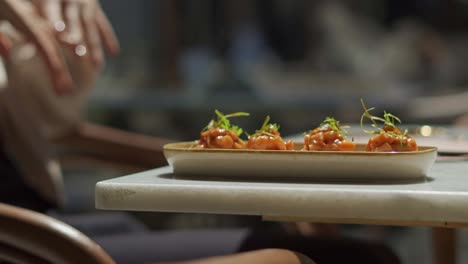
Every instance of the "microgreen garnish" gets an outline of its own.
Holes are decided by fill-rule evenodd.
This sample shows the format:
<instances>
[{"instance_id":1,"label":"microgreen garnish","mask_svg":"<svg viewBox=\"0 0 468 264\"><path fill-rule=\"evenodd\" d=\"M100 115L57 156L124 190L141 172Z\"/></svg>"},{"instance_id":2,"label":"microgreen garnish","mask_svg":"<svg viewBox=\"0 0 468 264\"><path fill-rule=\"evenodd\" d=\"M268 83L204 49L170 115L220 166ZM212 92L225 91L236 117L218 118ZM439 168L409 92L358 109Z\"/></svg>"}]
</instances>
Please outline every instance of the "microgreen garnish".
<instances>
[{"instance_id":1,"label":"microgreen garnish","mask_svg":"<svg viewBox=\"0 0 468 264\"><path fill-rule=\"evenodd\" d=\"M407 129L401 133L397 133L393 131L387 131L384 129L386 125L395 129L395 131L400 131L396 125L396 121L401 124L401 120L396 116L388 112L384 111L383 118L371 115L370 111L374 110L374 107L368 109L364 103L363 99L361 99L361 104L364 110L364 112L361 117L360 121L361 127L363 131L369 134L378 134L382 132L388 133L388 134L400 139L404 139L407 133ZM376 129L371 131L363 129L364 118L367 118L373 123L370 125ZM379 123L383 123L383 127L380 127Z\"/></svg>"},{"instance_id":2,"label":"microgreen garnish","mask_svg":"<svg viewBox=\"0 0 468 264\"><path fill-rule=\"evenodd\" d=\"M262 134L270 136L276 136L271 132L278 132L280 127L280 125L275 123L270 123L270 116L267 116L264 121L261 128L257 130L256 131L254 135L260 135Z\"/></svg>"},{"instance_id":3,"label":"microgreen garnish","mask_svg":"<svg viewBox=\"0 0 468 264\"><path fill-rule=\"evenodd\" d=\"M346 136L347 133L345 129L343 129L348 127L346 126L340 126L340 121L339 121L334 118L330 117L326 117L324 121L320 124L319 128L322 130L326 130L330 129L341 135Z\"/></svg>"},{"instance_id":4,"label":"microgreen garnish","mask_svg":"<svg viewBox=\"0 0 468 264\"><path fill-rule=\"evenodd\" d=\"M212 128L221 128L232 131L238 136L242 135L243 129L235 125L231 125L229 118L233 117L248 116L249 116L249 113L243 112L238 112L225 115L221 112L219 110L215 110L215 113L217 117L217 119L212 119L209 123L204 129L204 131L208 130Z\"/></svg>"}]
</instances>

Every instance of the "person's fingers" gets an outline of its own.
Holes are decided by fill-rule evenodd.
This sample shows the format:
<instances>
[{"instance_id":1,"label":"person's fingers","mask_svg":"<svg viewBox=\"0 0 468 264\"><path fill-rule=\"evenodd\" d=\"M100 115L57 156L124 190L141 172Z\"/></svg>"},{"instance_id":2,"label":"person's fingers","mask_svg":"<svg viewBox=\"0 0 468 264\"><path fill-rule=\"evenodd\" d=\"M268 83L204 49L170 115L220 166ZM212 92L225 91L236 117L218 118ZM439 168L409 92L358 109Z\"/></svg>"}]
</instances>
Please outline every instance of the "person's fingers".
<instances>
[{"instance_id":1,"label":"person's fingers","mask_svg":"<svg viewBox=\"0 0 468 264\"><path fill-rule=\"evenodd\" d=\"M97 24L100 35L102 38L105 47L109 54L113 56L117 55L120 51L120 47L119 42L111 25L101 8L98 6L96 17Z\"/></svg>"},{"instance_id":2,"label":"person's fingers","mask_svg":"<svg viewBox=\"0 0 468 264\"><path fill-rule=\"evenodd\" d=\"M43 17L50 21L51 25L59 34L59 40L75 49L79 46L80 50L87 47L93 60L97 64L101 64L103 60L103 51L102 44L109 54L113 56L117 55L120 50L119 43L112 27L97 1L91 0L31 0L33 1ZM82 45L82 41L86 41L86 46Z\"/></svg>"},{"instance_id":3,"label":"person's fingers","mask_svg":"<svg viewBox=\"0 0 468 264\"><path fill-rule=\"evenodd\" d=\"M60 36L60 40L66 44L71 45L73 48L80 44L83 44L84 40L80 18L80 3L73 1L62 1L62 16L64 21L66 25L66 29Z\"/></svg>"},{"instance_id":4,"label":"person's fingers","mask_svg":"<svg viewBox=\"0 0 468 264\"><path fill-rule=\"evenodd\" d=\"M57 94L63 94L71 92L73 84L72 79L69 72L62 54L60 53L61 49L59 45L55 39L54 32L48 27L44 25L44 31L37 33L33 33L33 38L32 40L36 45L39 51L44 59L46 64L49 69L54 87Z\"/></svg>"},{"instance_id":5,"label":"person's fingers","mask_svg":"<svg viewBox=\"0 0 468 264\"><path fill-rule=\"evenodd\" d=\"M0 57L7 58L9 57L10 49L11 51L12 45L11 41L4 33L3 35L0 31Z\"/></svg>"},{"instance_id":6,"label":"person's fingers","mask_svg":"<svg viewBox=\"0 0 468 264\"><path fill-rule=\"evenodd\" d=\"M6 17L10 23L30 41L35 44L48 69L54 89L57 94L63 94L72 91L72 79L65 64L64 60L54 34L51 28L38 18L36 14L30 10L27 10L28 6L24 5L24 2L15 0L5 0L9 3L4 7L9 8L9 10L5 10L9 17Z\"/></svg>"},{"instance_id":7,"label":"person's fingers","mask_svg":"<svg viewBox=\"0 0 468 264\"><path fill-rule=\"evenodd\" d=\"M83 26L83 31L86 42L85 42L87 47L93 63L97 66L103 65L104 57L102 47L101 39L97 27L95 14L96 10L94 4L95 3L87 3L82 5L81 18L81 22Z\"/></svg>"},{"instance_id":8,"label":"person's fingers","mask_svg":"<svg viewBox=\"0 0 468 264\"><path fill-rule=\"evenodd\" d=\"M59 34L62 32L64 32L67 26L62 16L62 8L61 1L57 0L33 0L32 2L36 7L40 15L48 21L53 29Z\"/></svg>"}]
</instances>

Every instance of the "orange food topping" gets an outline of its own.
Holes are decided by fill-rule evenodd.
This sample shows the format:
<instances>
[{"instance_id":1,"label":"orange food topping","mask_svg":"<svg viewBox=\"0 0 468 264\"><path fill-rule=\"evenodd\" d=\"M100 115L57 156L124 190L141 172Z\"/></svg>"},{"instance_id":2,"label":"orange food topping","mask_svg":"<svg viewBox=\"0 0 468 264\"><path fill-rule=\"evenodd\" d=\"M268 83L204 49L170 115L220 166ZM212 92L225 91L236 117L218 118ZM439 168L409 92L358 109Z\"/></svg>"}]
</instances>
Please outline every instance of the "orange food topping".
<instances>
[{"instance_id":1,"label":"orange food topping","mask_svg":"<svg viewBox=\"0 0 468 264\"><path fill-rule=\"evenodd\" d=\"M327 117L323 123L317 128L311 131L304 136L304 149L311 151L354 151L356 146L354 142L347 141L345 137L344 132L340 126L338 121L333 118Z\"/></svg>"},{"instance_id":2,"label":"orange food topping","mask_svg":"<svg viewBox=\"0 0 468 264\"><path fill-rule=\"evenodd\" d=\"M361 104L364 110L364 112L361 117L361 128L363 125L363 119L367 118L371 121L372 127L376 130L370 131L364 130L364 132L376 135L369 139L368 143L366 146L366 151L377 152L390 152L413 151L417 151L418 147L416 141L406 134L408 130L402 131L397 127L396 123L401 123L401 120L396 116L385 111L384 112L383 117L374 116L369 112L375 108L367 108L362 99L361 100Z\"/></svg>"},{"instance_id":3,"label":"orange food topping","mask_svg":"<svg viewBox=\"0 0 468 264\"><path fill-rule=\"evenodd\" d=\"M234 149L241 149L245 147L244 141L239 137L243 132L241 128L237 126L231 124L229 118L231 117L248 116L248 113L240 112L225 115L219 111L215 109L215 113L217 117L216 119L212 119L206 127L201 131L197 147L202 148L211 148Z\"/></svg>"},{"instance_id":4,"label":"orange food topping","mask_svg":"<svg viewBox=\"0 0 468 264\"><path fill-rule=\"evenodd\" d=\"M385 126L383 131L382 131L374 137L370 138L366 147L366 151L379 152L405 151L417 151L418 147L416 141L407 135L404 135L399 128L389 126Z\"/></svg>"},{"instance_id":5,"label":"orange food topping","mask_svg":"<svg viewBox=\"0 0 468 264\"><path fill-rule=\"evenodd\" d=\"M211 128L211 129L204 131L200 134L200 138L198 142L200 148L212 148L235 149L240 149L244 148L245 144L233 131L220 128Z\"/></svg>"},{"instance_id":6,"label":"orange food topping","mask_svg":"<svg viewBox=\"0 0 468 264\"><path fill-rule=\"evenodd\" d=\"M282 139L278 131L271 131L269 132L261 133L250 136L246 146L248 149L267 150L294 150L294 143L290 140L286 142Z\"/></svg>"},{"instance_id":7,"label":"orange food topping","mask_svg":"<svg viewBox=\"0 0 468 264\"><path fill-rule=\"evenodd\" d=\"M342 134L338 133L332 129L328 129L324 130L321 128L316 128L304 136L304 149L312 151L355 151L355 142L347 141Z\"/></svg>"}]
</instances>

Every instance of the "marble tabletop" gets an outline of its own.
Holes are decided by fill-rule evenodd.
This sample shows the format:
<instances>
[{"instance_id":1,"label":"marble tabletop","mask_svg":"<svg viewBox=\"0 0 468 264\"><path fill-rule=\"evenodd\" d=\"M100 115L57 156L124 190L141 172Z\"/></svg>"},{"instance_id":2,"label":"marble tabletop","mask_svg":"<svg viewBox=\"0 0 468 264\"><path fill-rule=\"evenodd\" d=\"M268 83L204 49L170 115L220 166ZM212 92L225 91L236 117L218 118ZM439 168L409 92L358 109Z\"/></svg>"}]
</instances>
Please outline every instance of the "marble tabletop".
<instances>
[{"instance_id":1,"label":"marble tabletop","mask_svg":"<svg viewBox=\"0 0 468 264\"><path fill-rule=\"evenodd\" d=\"M170 166L98 182L96 186L96 205L97 209L116 210L173 212L249 215L258 215L271 220L309 221L339 223L438 226L453 227L468 226L468 161L440 161L435 163L425 179L412 182L360 182L319 182L302 179L233 179L218 177L184 177L173 174Z\"/></svg>"}]
</instances>

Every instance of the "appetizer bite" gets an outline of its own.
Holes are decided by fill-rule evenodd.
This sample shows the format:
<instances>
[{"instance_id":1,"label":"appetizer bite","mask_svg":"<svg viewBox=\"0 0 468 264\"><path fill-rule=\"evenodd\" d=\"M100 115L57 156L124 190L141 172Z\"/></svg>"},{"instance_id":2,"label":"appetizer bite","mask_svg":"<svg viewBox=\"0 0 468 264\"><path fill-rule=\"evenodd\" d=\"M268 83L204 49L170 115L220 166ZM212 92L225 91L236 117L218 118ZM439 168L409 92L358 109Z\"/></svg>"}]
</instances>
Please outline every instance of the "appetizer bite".
<instances>
[{"instance_id":1,"label":"appetizer bite","mask_svg":"<svg viewBox=\"0 0 468 264\"><path fill-rule=\"evenodd\" d=\"M326 117L324 121L316 128L305 134L304 139L304 150L313 151L354 151L356 146L354 142L346 140L346 132L342 126L340 126L339 121L335 119L330 117Z\"/></svg>"},{"instance_id":2,"label":"appetizer bite","mask_svg":"<svg viewBox=\"0 0 468 264\"><path fill-rule=\"evenodd\" d=\"M294 143L290 140L286 142L283 139L280 135L279 130L280 126L277 124L270 123L270 118L271 117L267 116L261 128L252 135L250 135L247 144L246 148L250 149L265 150L294 150Z\"/></svg>"},{"instance_id":3,"label":"appetizer bite","mask_svg":"<svg viewBox=\"0 0 468 264\"><path fill-rule=\"evenodd\" d=\"M215 113L217 117L216 120L212 119L206 127L201 131L197 146L201 148L211 148L234 149L241 149L245 147L245 142L239 137L243 131L239 126L231 125L229 118L234 117L244 116L248 116L250 114L243 112L238 112L225 115L219 111L215 109Z\"/></svg>"},{"instance_id":4,"label":"appetizer bite","mask_svg":"<svg viewBox=\"0 0 468 264\"><path fill-rule=\"evenodd\" d=\"M405 151L417 151L418 147L416 141L407 135L407 130L403 131L394 124L397 122L401 124L401 120L396 116L388 112L384 111L383 118L371 115L369 112L375 108L368 109L365 105L363 100L361 98L361 102L364 112L361 117L361 128L363 125L363 119L368 118L372 123L372 127L376 129L371 131L362 129L365 133L376 135L370 138L366 146L366 151L377 152L389 152L396 151L400 152ZM382 126L378 126L380 122Z\"/></svg>"}]
</instances>

